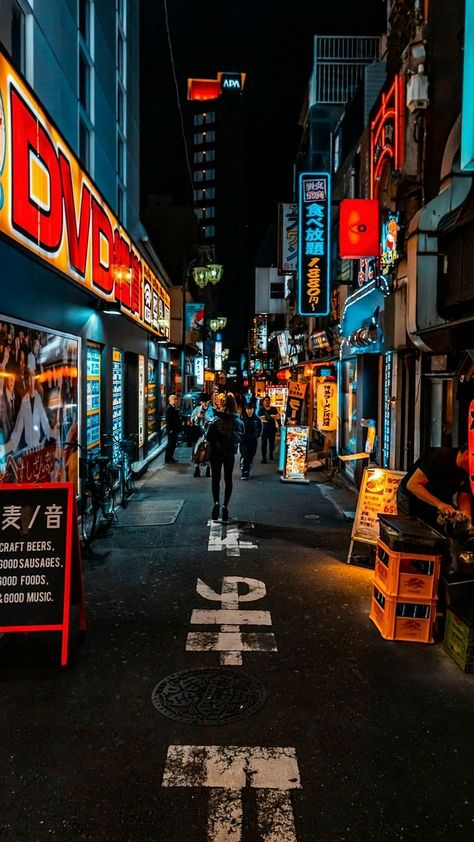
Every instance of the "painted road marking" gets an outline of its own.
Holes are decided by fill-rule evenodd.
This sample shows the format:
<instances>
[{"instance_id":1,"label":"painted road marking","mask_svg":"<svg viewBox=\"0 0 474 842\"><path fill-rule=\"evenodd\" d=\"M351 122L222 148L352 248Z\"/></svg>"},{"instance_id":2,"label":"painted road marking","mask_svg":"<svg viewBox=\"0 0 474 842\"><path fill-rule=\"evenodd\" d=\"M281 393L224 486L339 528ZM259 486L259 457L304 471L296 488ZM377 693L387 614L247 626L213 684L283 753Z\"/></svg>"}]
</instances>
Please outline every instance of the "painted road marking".
<instances>
[{"instance_id":1,"label":"painted road marking","mask_svg":"<svg viewBox=\"0 0 474 842\"><path fill-rule=\"evenodd\" d=\"M226 550L226 555L230 557L239 557L241 549L258 549L258 544L246 538L240 538L240 533L241 529L245 529L254 528L254 524L240 524L236 521L230 521L226 524L219 521L207 521L210 528L208 547L209 552Z\"/></svg>"},{"instance_id":2,"label":"painted road marking","mask_svg":"<svg viewBox=\"0 0 474 842\"><path fill-rule=\"evenodd\" d=\"M208 806L207 842L241 842L243 812L241 790L248 788L256 789L257 821L261 842L297 842L290 791L301 788L300 778L295 749L290 747L186 746L173 745L168 748L166 764L162 783L162 787L205 787L211 789Z\"/></svg>"},{"instance_id":3,"label":"painted road marking","mask_svg":"<svg viewBox=\"0 0 474 842\"><path fill-rule=\"evenodd\" d=\"M272 626L270 611L240 609L240 603L257 601L266 596L266 587L263 582L251 578L235 576L222 577L221 592L217 592L200 579L197 580L196 591L204 600L220 602L221 608L193 609L190 621L191 625L220 626L218 631L196 631L187 633L186 651L214 651L220 653L220 664L225 665L242 665L243 661L242 653L254 651L266 652L278 651L273 633L269 632L241 632L241 626Z\"/></svg>"}]
</instances>

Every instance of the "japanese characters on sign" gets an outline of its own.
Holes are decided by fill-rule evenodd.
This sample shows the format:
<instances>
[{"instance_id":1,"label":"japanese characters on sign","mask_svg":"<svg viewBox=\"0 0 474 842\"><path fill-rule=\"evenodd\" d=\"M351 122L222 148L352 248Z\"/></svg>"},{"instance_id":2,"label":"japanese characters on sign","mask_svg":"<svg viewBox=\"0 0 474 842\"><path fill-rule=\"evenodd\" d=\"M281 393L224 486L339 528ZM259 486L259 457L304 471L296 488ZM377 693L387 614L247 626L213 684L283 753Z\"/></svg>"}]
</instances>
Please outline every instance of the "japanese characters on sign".
<instances>
[{"instance_id":1,"label":"japanese characters on sign","mask_svg":"<svg viewBox=\"0 0 474 842\"><path fill-rule=\"evenodd\" d=\"M389 90L381 95L381 103L378 111L370 126L370 184L371 198L377 198L382 173L387 165L393 171L397 171L402 165L404 153L404 81L401 76L396 76Z\"/></svg>"},{"instance_id":2,"label":"japanese characters on sign","mask_svg":"<svg viewBox=\"0 0 474 842\"><path fill-rule=\"evenodd\" d=\"M363 475L351 537L353 541L360 541L376 545L379 533L378 514L397 515L397 492L399 484L405 473L403 472L378 468L366 468Z\"/></svg>"},{"instance_id":3,"label":"japanese characters on sign","mask_svg":"<svg viewBox=\"0 0 474 842\"><path fill-rule=\"evenodd\" d=\"M4 55L0 52L0 100L3 110L0 119L3 141L3 158L0 162L0 194L4 200L0 205L0 232L28 250L79 285L103 299L120 303L122 312L147 329L159 335L169 337L169 294L140 253L43 109Z\"/></svg>"},{"instance_id":4,"label":"japanese characters on sign","mask_svg":"<svg viewBox=\"0 0 474 842\"><path fill-rule=\"evenodd\" d=\"M290 426L298 425L301 421L302 414L307 387L308 383L291 380L293 381L289 381L287 405L286 410L286 424Z\"/></svg>"},{"instance_id":5,"label":"japanese characters on sign","mask_svg":"<svg viewBox=\"0 0 474 842\"><path fill-rule=\"evenodd\" d=\"M298 242L298 208L297 204L279 203L279 225L278 248L278 268L281 273L297 272Z\"/></svg>"},{"instance_id":6,"label":"japanese characters on sign","mask_svg":"<svg viewBox=\"0 0 474 842\"><path fill-rule=\"evenodd\" d=\"M337 426L337 389L335 380L325 380L317 384L317 426L318 430L327 432L336 430Z\"/></svg>"},{"instance_id":7,"label":"japanese characters on sign","mask_svg":"<svg viewBox=\"0 0 474 842\"><path fill-rule=\"evenodd\" d=\"M300 481L305 480L307 471L309 436L309 427L287 427L286 434L286 443L285 460L283 472L283 478L286 480Z\"/></svg>"},{"instance_id":8,"label":"japanese characters on sign","mask_svg":"<svg viewBox=\"0 0 474 842\"><path fill-rule=\"evenodd\" d=\"M14 492L0 490L0 628L16 626L44 626L61 624L63 620L66 556L68 490L64 485L60 487L51 485L47 488L23 488L17 486Z\"/></svg>"},{"instance_id":9,"label":"japanese characters on sign","mask_svg":"<svg viewBox=\"0 0 474 842\"><path fill-rule=\"evenodd\" d=\"M316 316L327 315L329 311L330 259L330 210L331 206L330 185L330 176L326 173L301 173L299 183L298 254L298 273L297 277L298 295L298 314L305 316Z\"/></svg>"}]
</instances>

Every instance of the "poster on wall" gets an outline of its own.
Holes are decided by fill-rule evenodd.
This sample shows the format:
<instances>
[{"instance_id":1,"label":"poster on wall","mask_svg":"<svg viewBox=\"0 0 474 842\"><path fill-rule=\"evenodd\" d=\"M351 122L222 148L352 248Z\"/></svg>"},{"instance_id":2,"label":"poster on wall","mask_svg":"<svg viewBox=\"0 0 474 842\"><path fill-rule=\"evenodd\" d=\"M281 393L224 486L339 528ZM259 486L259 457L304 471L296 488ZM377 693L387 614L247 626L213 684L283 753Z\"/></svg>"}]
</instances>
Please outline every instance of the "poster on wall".
<instances>
[{"instance_id":1,"label":"poster on wall","mask_svg":"<svg viewBox=\"0 0 474 842\"><path fill-rule=\"evenodd\" d=\"M144 443L144 437L145 401L145 359L143 355L139 355L138 358L138 443L139 447L142 447Z\"/></svg>"},{"instance_id":2,"label":"poster on wall","mask_svg":"<svg viewBox=\"0 0 474 842\"><path fill-rule=\"evenodd\" d=\"M0 315L0 483L20 483L71 482L78 488L78 464L77 449L73 446L78 437L78 363L79 339L48 331L30 324L15 322Z\"/></svg>"},{"instance_id":3,"label":"poster on wall","mask_svg":"<svg viewBox=\"0 0 474 842\"><path fill-rule=\"evenodd\" d=\"M308 456L309 436L309 427L290 427L286 426L285 462L281 479L288 482L309 482L306 477L307 471Z\"/></svg>"},{"instance_id":4,"label":"poster on wall","mask_svg":"<svg viewBox=\"0 0 474 842\"><path fill-rule=\"evenodd\" d=\"M317 388L317 429L324 432L334 431L337 427L337 387L335 381L325 380L318 383Z\"/></svg>"},{"instance_id":5,"label":"poster on wall","mask_svg":"<svg viewBox=\"0 0 474 842\"><path fill-rule=\"evenodd\" d=\"M288 394L286 410L286 424L292 426L298 425L301 421L307 386L309 384L298 381L290 380L288 386Z\"/></svg>"}]
</instances>

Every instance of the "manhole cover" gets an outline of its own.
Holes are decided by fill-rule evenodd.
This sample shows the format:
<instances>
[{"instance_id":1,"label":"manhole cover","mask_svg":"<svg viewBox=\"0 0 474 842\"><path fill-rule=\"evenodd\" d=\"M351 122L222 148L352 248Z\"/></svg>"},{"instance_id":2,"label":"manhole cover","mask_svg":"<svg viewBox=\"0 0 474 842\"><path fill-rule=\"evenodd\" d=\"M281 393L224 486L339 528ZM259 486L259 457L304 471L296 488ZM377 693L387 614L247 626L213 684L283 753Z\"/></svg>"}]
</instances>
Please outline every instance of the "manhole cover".
<instances>
[{"instance_id":1,"label":"manhole cover","mask_svg":"<svg viewBox=\"0 0 474 842\"><path fill-rule=\"evenodd\" d=\"M132 497L128 508L118 512L118 527L145 526L170 525L175 522L184 504L184 500L144 500L135 502L135 497Z\"/></svg>"},{"instance_id":2,"label":"manhole cover","mask_svg":"<svg viewBox=\"0 0 474 842\"><path fill-rule=\"evenodd\" d=\"M304 515L304 518L310 520L315 520L315 521L320 519L320 516L317 514L315 513L312 513Z\"/></svg>"},{"instance_id":3,"label":"manhole cover","mask_svg":"<svg viewBox=\"0 0 474 842\"><path fill-rule=\"evenodd\" d=\"M225 724L241 720L251 715L261 707L266 699L265 689L258 681L239 672L216 668L196 668L177 672L167 677L157 684L152 693L152 703L160 713L174 720L199 725Z\"/></svg>"}]
</instances>

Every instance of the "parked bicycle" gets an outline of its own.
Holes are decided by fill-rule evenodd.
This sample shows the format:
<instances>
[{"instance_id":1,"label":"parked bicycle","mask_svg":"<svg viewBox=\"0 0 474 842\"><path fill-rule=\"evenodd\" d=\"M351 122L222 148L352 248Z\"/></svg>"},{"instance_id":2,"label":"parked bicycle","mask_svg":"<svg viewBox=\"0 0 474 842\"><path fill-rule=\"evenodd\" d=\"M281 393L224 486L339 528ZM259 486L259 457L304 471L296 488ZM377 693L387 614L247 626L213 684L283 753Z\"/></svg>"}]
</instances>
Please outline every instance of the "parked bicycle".
<instances>
[{"instance_id":1,"label":"parked bicycle","mask_svg":"<svg viewBox=\"0 0 474 842\"><path fill-rule=\"evenodd\" d=\"M127 507L129 498L135 492L133 464L137 449L138 439L138 434L132 433L128 437L120 439L112 434L107 434L107 438L111 438L113 442L113 448L115 452L114 458L112 466L115 500L116 505L120 505L124 508Z\"/></svg>"},{"instance_id":2,"label":"parked bicycle","mask_svg":"<svg viewBox=\"0 0 474 842\"><path fill-rule=\"evenodd\" d=\"M86 448L78 443L74 444L80 449L81 455L79 461L79 473L81 480L80 512L82 536L85 543L90 544L97 532L100 523L104 521L109 522L113 519L115 506L114 472L112 460L108 455L89 453Z\"/></svg>"}]
</instances>

